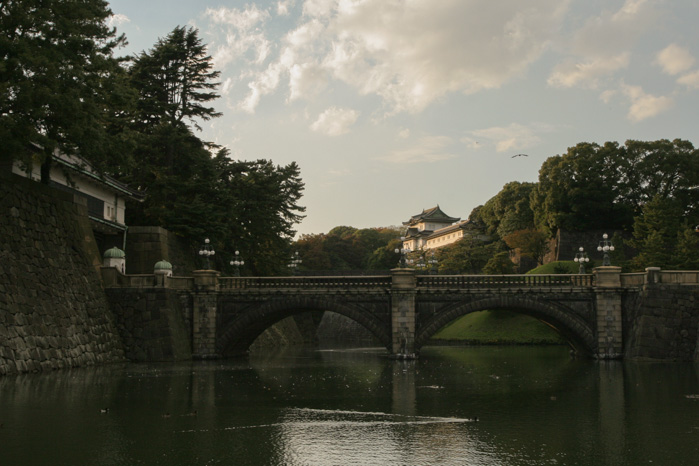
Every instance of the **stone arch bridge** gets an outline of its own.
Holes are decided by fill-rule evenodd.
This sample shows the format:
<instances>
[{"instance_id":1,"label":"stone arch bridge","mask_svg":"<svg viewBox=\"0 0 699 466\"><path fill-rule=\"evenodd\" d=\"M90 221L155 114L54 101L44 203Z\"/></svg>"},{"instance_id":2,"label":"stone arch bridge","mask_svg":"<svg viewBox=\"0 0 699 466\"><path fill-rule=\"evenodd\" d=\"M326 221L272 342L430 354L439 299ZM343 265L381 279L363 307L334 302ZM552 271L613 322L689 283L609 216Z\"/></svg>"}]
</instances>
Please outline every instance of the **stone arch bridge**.
<instances>
[{"instance_id":1,"label":"stone arch bridge","mask_svg":"<svg viewBox=\"0 0 699 466\"><path fill-rule=\"evenodd\" d=\"M508 309L529 315L548 324L565 338L577 354L602 359L615 359L624 357L624 341L632 336L633 316L638 314L639 298L644 290L655 284L671 282L698 290L699 272L665 272L654 268L638 274L621 274L619 267L598 267L591 274L569 275L460 275L456 276L418 275L411 269L394 269L390 275L380 276L294 277L220 277L218 272L210 270L195 271L193 277L125 276L112 269L102 268L105 285L110 289L136 288L145 294L150 290L165 289L178 295L182 306L193 358L214 358L243 353L264 330L284 318L298 313L316 310L336 312L357 322L372 332L395 358L414 358L433 335L445 325L464 314L491 309ZM695 348L697 331L695 322L693 338Z\"/></svg>"}]
</instances>

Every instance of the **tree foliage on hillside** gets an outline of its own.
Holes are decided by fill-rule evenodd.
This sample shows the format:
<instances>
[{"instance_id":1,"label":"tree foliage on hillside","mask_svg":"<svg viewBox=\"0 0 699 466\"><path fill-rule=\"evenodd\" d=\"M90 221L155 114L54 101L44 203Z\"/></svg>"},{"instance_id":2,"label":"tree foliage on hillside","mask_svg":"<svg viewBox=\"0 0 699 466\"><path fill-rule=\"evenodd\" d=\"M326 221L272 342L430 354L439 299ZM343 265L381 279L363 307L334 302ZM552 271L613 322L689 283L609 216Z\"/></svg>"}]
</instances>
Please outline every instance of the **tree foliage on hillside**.
<instances>
[{"instance_id":1,"label":"tree foliage on hillside","mask_svg":"<svg viewBox=\"0 0 699 466\"><path fill-rule=\"evenodd\" d=\"M631 246L637 249L638 253L631 261L631 267L635 270L642 270L650 266L659 266L672 269L694 269L699 268L699 249L695 246L699 245L699 234L694 231L694 226L688 223L684 213L685 206L676 199L663 197L659 195L643 206L641 214L635 219Z\"/></svg>"},{"instance_id":2,"label":"tree foliage on hillside","mask_svg":"<svg viewBox=\"0 0 699 466\"><path fill-rule=\"evenodd\" d=\"M483 273L483 269L490 263L491 268L497 267L501 269L501 263L497 264L491 260L504 250L501 241L485 242L473 235L468 235L457 242L438 249L436 255L438 262L439 272L447 274L478 274ZM503 257L498 256L498 262Z\"/></svg>"},{"instance_id":3,"label":"tree foliage on hillside","mask_svg":"<svg viewBox=\"0 0 699 466\"><path fill-rule=\"evenodd\" d=\"M538 230L533 229L517 230L502 239L511 249L519 250L521 255L532 259L536 261L537 265L542 265L545 257L549 250L549 238L547 234Z\"/></svg>"},{"instance_id":4,"label":"tree foliage on hillside","mask_svg":"<svg viewBox=\"0 0 699 466\"><path fill-rule=\"evenodd\" d=\"M534 216L530 206L530 196L536 185L535 183L510 182L503 186L500 192L485 203L476 214L486 227L486 233L502 238L515 231L534 227Z\"/></svg>"},{"instance_id":5,"label":"tree foliage on hillside","mask_svg":"<svg viewBox=\"0 0 699 466\"><path fill-rule=\"evenodd\" d=\"M325 234L302 235L293 247L298 250L303 262L300 270L307 273L316 272L326 273L331 272L373 270L387 270L398 266L399 255L394 252L395 248L400 248L400 231L394 227L361 229L345 226L337 226Z\"/></svg>"},{"instance_id":6,"label":"tree foliage on hillside","mask_svg":"<svg viewBox=\"0 0 699 466\"><path fill-rule=\"evenodd\" d=\"M532 208L537 228L553 234L560 229L579 231L602 229L631 231L635 216L642 215L642 208L656 195L678 200L683 206L684 214L696 217L699 207L699 152L687 141L677 139L653 141L627 141L624 147L613 141L602 144L580 143L569 149L565 155L548 158L539 171L539 181L532 195Z\"/></svg>"}]
</instances>

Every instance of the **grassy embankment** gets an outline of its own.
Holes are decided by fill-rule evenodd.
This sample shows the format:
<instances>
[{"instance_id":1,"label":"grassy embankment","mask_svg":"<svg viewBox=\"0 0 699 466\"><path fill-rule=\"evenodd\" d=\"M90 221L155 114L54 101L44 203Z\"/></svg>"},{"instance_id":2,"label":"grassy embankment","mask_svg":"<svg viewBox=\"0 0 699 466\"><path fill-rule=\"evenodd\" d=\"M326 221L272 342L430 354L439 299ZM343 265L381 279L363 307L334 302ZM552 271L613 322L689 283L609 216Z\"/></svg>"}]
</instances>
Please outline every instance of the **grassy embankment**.
<instances>
[{"instance_id":1,"label":"grassy embankment","mask_svg":"<svg viewBox=\"0 0 699 466\"><path fill-rule=\"evenodd\" d=\"M487 310L466 315L450 323L433 336L433 340L449 342L459 341L477 344L565 344L564 340L553 330L545 324L533 318L516 312L501 310ZM528 273L533 274L545 274L560 273L564 268L569 273L578 273L578 265L572 261L554 262L536 268Z\"/></svg>"}]
</instances>

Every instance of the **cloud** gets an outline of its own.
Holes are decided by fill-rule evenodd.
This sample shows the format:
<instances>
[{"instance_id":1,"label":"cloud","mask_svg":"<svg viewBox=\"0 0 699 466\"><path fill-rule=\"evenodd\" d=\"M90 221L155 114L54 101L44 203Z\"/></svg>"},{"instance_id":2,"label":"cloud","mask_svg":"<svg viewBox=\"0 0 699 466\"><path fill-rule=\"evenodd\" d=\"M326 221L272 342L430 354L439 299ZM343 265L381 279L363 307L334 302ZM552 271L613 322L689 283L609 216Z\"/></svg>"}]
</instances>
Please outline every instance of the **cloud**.
<instances>
[{"instance_id":1,"label":"cloud","mask_svg":"<svg viewBox=\"0 0 699 466\"><path fill-rule=\"evenodd\" d=\"M108 27L117 27L123 24L131 22L130 21L130 20L126 15L122 14L113 14L108 18L107 23Z\"/></svg>"},{"instance_id":2,"label":"cloud","mask_svg":"<svg viewBox=\"0 0 699 466\"><path fill-rule=\"evenodd\" d=\"M446 149L452 144L451 138L444 136L424 136L413 143L408 147L394 151L388 155L379 159L392 163L399 164L432 163L450 159L457 157Z\"/></svg>"},{"instance_id":3,"label":"cloud","mask_svg":"<svg viewBox=\"0 0 699 466\"><path fill-rule=\"evenodd\" d=\"M598 86L598 78L612 74L616 71L627 67L629 62L629 53L625 52L615 56L609 57L594 57L583 63L570 61L557 65L548 79L548 84L556 87L567 88L579 86L594 88Z\"/></svg>"},{"instance_id":4,"label":"cloud","mask_svg":"<svg viewBox=\"0 0 699 466\"><path fill-rule=\"evenodd\" d=\"M472 131L471 134L477 138L483 140L487 140L495 146L497 152L506 152L522 150L538 145L543 139L536 133L552 131L552 127L548 125L538 123L527 126L516 123L513 123L506 127L494 127ZM462 141L468 144L475 142L472 138L466 138Z\"/></svg>"},{"instance_id":5,"label":"cloud","mask_svg":"<svg viewBox=\"0 0 699 466\"><path fill-rule=\"evenodd\" d=\"M686 86L690 88L699 89L699 70L697 70L684 75L677 79L677 82Z\"/></svg>"},{"instance_id":6,"label":"cloud","mask_svg":"<svg viewBox=\"0 0 699 466\"><path fill-rule=\"evenodd\" d=\"M675 44L670 44L670 45L658 53L656 59L655 63L659 65L665 73L673 76L689 70L695 62L694 58L688 50Z\"/></svg>"},{"instance_id":7,"label":"cloud","mask_svg":"<svg viewBox=\"0 0 699 466\"><path fill-rule=\"evenodd\" d=\"M481 149L483 146L480 141L470 137L464 137L459 140L467 147L467 148L475 150Z\"/></svg>"},{"instance_id":8,"label":"cloud","mask_svg":"<svg viewBox=\"0 0 699 466\"><path fill-rule=\"evenodd\" d=\"M221 86L220 90L222 95L227 95L231 90L233 86L233 80L229 77L224 80Z\"/></svg>"},{"instance_id":9,"label":"cloud","mask_svg":"<svg viewBox=\"0 0 699 466\"><path fill-rule=\"evenodd\" d=\"M655 116L671 108L674 104L673 99L665 96L655 96L645 93L640 86L633 86L622 84L622 90L625 96L630 100L631 104L627 117L634 122L638 122Z\"/></svg>"},{"instance_id":10,"label":"cloud","mask_svg":"<svg viewBox=\"0 0 699 466\"><path fill-rule=\"evenodd\" d=\"M218 69L223 69L231 62L245 57L252 63L263 64L271 51L271 44L261 29L270 16L267 11L258 9L255 5L247 5L244 10L223 7L215 8L207 8L204 14L211 24L210 29L216 28L222 32L214 35L214 39L209 45L215 65Z\"/></svg>"},{"instance_id":11,"label":"cloud","mask_svg":"<svg viewBox=\"0 0 699 466\"><path fill-rule=\"evenodd\" d=\"M253 81L248 83L249 92L243 101L238 106L240 109L249 113L254 113L259 103L262 96L272 93L277 88L279 83L281 70L278 64L272 64L260 75Z\"/></svg>"},{"instance_id":12,"label":"cloud","mask_svg":"<svg viewBox=\"0 0 699 466\"><path fill-rule=\"evenodd\" d=\"M280 16L285 16L289 15L290 11L289 12L290 8L295 4L294 0L285 0L281 1L277 1L277 14Z\"/></svg>"},{"instance_id":13,"label":"cloud","mask_svg":"<svg viewBox=\"0 0 699 466\"><path fill-rule=\"evenodd\" d=\"M617 12L602 11L599 15L591 17L579 28L575 29L568 39L564 40L560 48L563 54L562 62L554 67L547 81L550 86L565 88L575 87L590 88L599 88L602 79L613 75L619 71L628 67L631 57L631 51L640 36L653 27L653 21L658 19L651 4L645 0L626 0Z\"/></svg>"},{"instance_id":14,"label":"cloud","mask_svg":"<svg viewBox=\"0 0 699 466\"><path fill-rule=\"evenodd\" d=\"M325 38L332 47L322 61L333 77L350 85L362 94L381 96L390 113L404 112L416 113L450 92L473 93L502 86L505 82L520 77L529 65L539 57L551 39L567 7L567 1L534 0L525 3L513 0L496 2L486 1L454 1L440 2L389 2L383 1L339 2L335 14L328 23Z\"/></svg>"},{"instance_id":15,"label":"cloud","mask_svg":"<svg viewBox=\"0 0 699 466\"><path fill-rule=\"evenodd\" d=\"M314 98L336 80L361 95L379 96L384 114L417 113L449 93L471 93L497 88L510 81L520 78L555 38L571 0L502 0L496 3L489 0L424 2L328 0L306 0L297 27L279 39L270 39L277 31L269 25L270 11L247 5L243 10L221 8L207 10L210 34L219 38L212 47L217 68L235 63L252 71L246 78L250 89L240 107L252 112L263 96L275 91L259 84L261 79L268 81L269 67L275 63L280 75L278 85L288 87L288 102Z\"/></svg>"},{"instance_id":16,"label":"cloud","mask_svg":"<svg viewBox=\"0 0 699 466\"><path fill-rule=\"evenodd\" d=\"M305 63L303 64L293 64L289 70L289 95L288 99L290 102L303 97L307 98L319 94L327 87L327 76L323 68L314 63Z\"/></svg>"},{"instance_id":17,"label":"cloud","mask_svg":"<svg viewBox=\"0 0 699 466\"><path fill-rule=\"evenodd\" d=\"M351 109L345 109L334 107L330 107L322 113L314 123L309 127L314 131L319 132L331 136L337 136L347 133L357 120L360 114L356 111Z\"/></svg>"}]
</instances>

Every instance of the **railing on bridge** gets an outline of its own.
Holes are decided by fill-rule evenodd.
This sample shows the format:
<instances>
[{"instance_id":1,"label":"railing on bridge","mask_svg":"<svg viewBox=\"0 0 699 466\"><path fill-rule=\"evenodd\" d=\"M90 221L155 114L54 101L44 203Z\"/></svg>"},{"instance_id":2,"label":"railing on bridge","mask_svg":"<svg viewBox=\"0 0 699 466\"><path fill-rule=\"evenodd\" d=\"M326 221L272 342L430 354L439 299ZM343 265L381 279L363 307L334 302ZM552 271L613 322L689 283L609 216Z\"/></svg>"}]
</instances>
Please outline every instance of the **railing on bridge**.
<instances>
[{"instance_id":1,"label":"railing on bridge","mask_svg":"<svg viewBox=\"0 0 699 466\"><path fill-rule=\"evenodd\" d=\"M219 278L219 290L254 289L272 289L289 288L293 289L344 288L390 288L392 283L391 276L339 276L334 277L324 276L292 276L290 277L223 277Z\"/></svg>"},{"instance_id":2,"label":"railing on bridge","mask_svg":"<svg viewBox=\"0 0 699 466\"><path fill-rule=\"evenodd\" d=\"M699 281L699 271L671 271L662 270L659 274L659 283L666 284L687 284L696 285Z\"/></svg>"},{"instance_id":3,"label":"railing on bridge","mask_svg":"<svg viewBox=\"0 0 699 466\"><path fill-rule=\"evenodd\" d=\"M417 276L417 288L454 288L527 287L590 287L594 286L594 279L592 274L543 275L535 274L525 275L447 275Z\"/></svg>"}]
</instances>

